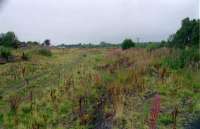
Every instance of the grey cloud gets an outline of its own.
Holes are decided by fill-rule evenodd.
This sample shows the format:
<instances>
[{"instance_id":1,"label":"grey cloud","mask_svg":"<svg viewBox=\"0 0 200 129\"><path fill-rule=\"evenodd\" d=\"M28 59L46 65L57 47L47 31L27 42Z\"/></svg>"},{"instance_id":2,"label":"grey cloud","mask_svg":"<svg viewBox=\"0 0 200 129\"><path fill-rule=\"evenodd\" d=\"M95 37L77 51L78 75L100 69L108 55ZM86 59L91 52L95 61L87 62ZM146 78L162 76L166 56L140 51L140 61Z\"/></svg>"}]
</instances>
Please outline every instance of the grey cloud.
<instances>
[{"instance_id":1,"label":"grey cloud","mask_svg":"<svg viewBox=\"0 0 200 129\"><path fill-rule=\"evenodd\" d=\"M140 37L142 41L158 41L167 38L170 34L175 32L180 26L180 22L184 17L198 18L199 14L198 13L199 5L198 0L127 0L9 0L0 13L0 31L5 32L10 30L15 31L21 40L33 40L42 41L46 38L50 38L55 43L77 43L81 42L86 43L90 42L95 43L102 41L117 43L121 42L125 38L133 38Z\"/></svg>"},{"instance_id":2,"label":"grey cloud","mask_svg":"<svg viewBox=\"0 0 200 129\"><path fill-rule=\"evenodd\" d=\"M5 1L4 0L0 0L0 10L3 5Z\"/></svg>"}]
</instances>

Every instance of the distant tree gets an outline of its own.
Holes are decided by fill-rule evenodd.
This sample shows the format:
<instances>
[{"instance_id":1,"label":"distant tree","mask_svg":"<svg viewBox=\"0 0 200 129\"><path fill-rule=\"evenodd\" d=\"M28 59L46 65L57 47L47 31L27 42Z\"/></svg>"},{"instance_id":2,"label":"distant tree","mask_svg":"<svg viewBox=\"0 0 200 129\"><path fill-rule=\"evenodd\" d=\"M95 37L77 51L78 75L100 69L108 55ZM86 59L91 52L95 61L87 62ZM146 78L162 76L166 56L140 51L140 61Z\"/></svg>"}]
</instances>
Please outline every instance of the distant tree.
<instances>
[{"instance_id":1,"label":"distant tree","mask_svg":"<svg viewBox=\"0 0 200 129\"><path fill-rule=\"evenodd\" d=\"M4 35L4 33L0 35L0 45L7 47L11 47L16 48L19 42L17 38L17 37L14 32L9 32L5 33Z\"/></svg>"},{"instance_id":2,"label":"distant tree","mask_svg":"<svg viewBox=\"0 0 200 129\"><path fill-rule=\"evenodd\" d=\"M46 39L43 43L42 45L45 46L50 46L51 44L49 39Z\"/></svg>"},{"instance_id":3,"label":"distant tree","mask_svg":"<svg viewBox=\"0 0 200 129\"><path fill-rule=\"evenodd\" d=\"M128 48L135 47L135 43L130 39L125 39L122 43L121 47L122 47L123 50L130 49Z\"/></svg>"},{"instance_id":4,"label":"distant tree","mask_svg":"<svg viewBox=\"0 0 200 129\"><path fill-rule=\"evenodd\" d=\"M146 47L149 52L151 52L156 49L159 48L160 48L160 44L158 43L149 42Z\"/></svg>"},{"instance_id":5,"label":"distant tree","mask_svg":"<svg viewBox=\"0 0 200 129\"><path fill-rule=\"evenodd\" d=\"M36 41L28 41L27 44L30 45L35 46L33 45L37 46L35 45L40 45L40 43Z\"/></svg>"},{"instance_id":6,"label":"distant tree","mask_svg":"<svg viewBox=\"0 0 200 129\"><path fill-rule=\"evenodd\" d=\"M100 42L99 47L103 48L104 47L108 47L113 45L110 44L105 42L105 41L101 41L103 42Z\"/></svg>"},{"instance_id":7,"label":"distant tree","mask_svg":"<svg viewBox=\"0 0 200 129\"><path fill-rule=\"evenodd\" d=\"M167 44L165 40L162 40L160 44L160 47L165 47L166 45Z\"/></svg>"}]
</instances>

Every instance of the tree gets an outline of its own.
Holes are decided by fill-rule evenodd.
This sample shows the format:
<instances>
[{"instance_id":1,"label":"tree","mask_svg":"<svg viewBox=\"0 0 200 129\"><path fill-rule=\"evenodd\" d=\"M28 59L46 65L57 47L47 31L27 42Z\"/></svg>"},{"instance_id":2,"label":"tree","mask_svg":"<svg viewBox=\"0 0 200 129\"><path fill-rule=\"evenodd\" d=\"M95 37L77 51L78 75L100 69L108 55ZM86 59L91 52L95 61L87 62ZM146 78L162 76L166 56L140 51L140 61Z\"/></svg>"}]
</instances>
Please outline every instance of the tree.
<instances>
[{"instance_id":1,"label":"tree","mask_svg":"<svg viewBox=\"0 0 200 129\"><path fill-rule=\"evenodd\" d=\"M171 36L169 41L170 45L171 46L176 47L193 46L195 45L198 46L199 40L199 28L200 20L191 20L188 18L186 18L182 20L181 28L172 36Z\"/></svg>"},{"instance_id":2,"label":"tree","mask_svg":"<svg viewBox=\"0 0 200 129\"><path fill-rule=\"evenodd\" d=\"M45 46L50 46L51 44L49 39L46 39L42 45Z\"/></svg>"},{"instance_id":3,"label":"tree","mask_svg":"<svg viewBox=\"0 0 200 129\"><path fill-rule=\"evenodd\" d=\"M40 43L36 41L27 41L27 44L31 46L35 46L40 45Z\"/></svg>"},{"instance_id":4,"label":"tree","mask_svg":"<svg viewBox=\"0 0 200 129\"><path fill-rule=\"evenodd\" d=\"M7 47L12 47L16 48L18 44L18 40L14 32L8 32L6 33L4 35L4 33L0 35L0 45Z\"/></svg>"},{"instance_id":5,"label":"tree","mask_svg":"<svg viewBox=\"0 0 200 129\"><path fill-rule=\"evenodd\" d=\"M151 52L151 51L160 47L160 44L151 42L149 42L146 47L147 47L147 50Z\"/></svg>"},{"instance_id":6,"label":"tree","mask_svg":"<svg viewBox=\"0 0 200 129\"><path fill-rule=\"evenodd\" d=\"M135 43L130 39L125 39L122 43L121 47L122 47L123 50L130 49L128 48L135 47Z\"/></svg>"}]
</instances>

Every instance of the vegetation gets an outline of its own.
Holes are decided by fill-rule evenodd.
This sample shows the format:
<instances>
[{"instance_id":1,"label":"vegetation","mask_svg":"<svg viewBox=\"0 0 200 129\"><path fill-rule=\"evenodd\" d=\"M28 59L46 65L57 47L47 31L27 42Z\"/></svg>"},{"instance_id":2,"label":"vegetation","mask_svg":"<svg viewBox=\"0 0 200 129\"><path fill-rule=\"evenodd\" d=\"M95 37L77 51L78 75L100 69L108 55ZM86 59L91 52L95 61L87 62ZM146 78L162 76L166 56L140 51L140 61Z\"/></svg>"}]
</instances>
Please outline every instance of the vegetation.
<instances>
[{"instance_id":1,"label":"vegetation","mask_svg":"<svg viewBox=\"0 0 200 129\"><path fill-rule=\"evenodd\" d=\"M53 55L52 54L50 50L46 48L42 48L38 50L38 54L49 57Z\"/></svg>"},{"instance_id":2,"label":"vegetation","mask_svg":"<svg viewBox=\"0 0 200 129\"><path fill-rule=\"evenodd\" d=\"M176 53L178 52L174 52L171 56L164 59L163 64L163 65L167 65L169 67L173 69L181 69L185 67L190 65L193 66L196 64L198 64L198 63L200 59L200 54L198 49L194 48L190 48L188 49L181 49L177 50L180 52Z\"/></svg>"},{"instance_id":3,"label":"vegetation","mask_svg":"<svg viewBox=\"0 0 200 129\"><path fill-rule=\"evenodd\" d=\"M181 28L174 34L169 37L168 42L169 40L169 45L174 47L178 47L193 46L199 47L199 34L200 36L199 28L200 20L194 20L196 19L191 20L188 18L186 18L182 20Z\"/></svg>"},{"instance_id":4,"label":"vegetation","mask_svg":"<svg viewBox=\"0 0 200 129\"><path fill-rule=\"evenodd\" d=\"M120 48L121 45L119 44L115 44L103 42L100 42L100 44L90 44L92 43L86 44L80 44L82 43L78 44L69 44L67 45L63 44L56 46L59 48Z\"/></svg>"},{"instance_id":5,"label":"vegetation","mask_svg":"<svg viewBox=\"0 0 200 129\"><path fill-rule=\"evenodd\" d=\"M200 81L198 77L200 74L197 67L190 67L194 60L187 60L187 65L181 69L175 69L168 65L161 65L165 59L174 57L175 53L179 56L182 52L175 49L164 48L160 48L152 51L150 55L147 50L138 48L125 51L118 49L55 49L51 50L54 56L50 58L44 58L37 54L32 53L32 58L26 62L20 62L10 63L6 65L0 65L0 84L2 87L0 88L1 100L0 99L1 125L2 128L13 128L18 129L29 128L33 129L38 128L87 128L85 129L102 127L102 129L107 127L112 128L148 128L156 126L159 128L168 129L175 123L171 115L177 105L179 111L176 117L176 128L183 128L192 121L192 117L196 119L196 115L200 110L198 105L200 104L198 92ZM154 113L158 116L156 120L157 125L149 124ZM18 49L15 53L23 54ZM197 60L194 65L199 66ZM32 50L26 50L29 54ZM160 113L159 110L158 104L160 104Z\"/></svg>"},{"instance_id":6,"label":"vegetation","mask_svg":"<svg viewBox=\"0 0 200 129\"><path fill-rule=\"evenodd\" d=\"M22 59L23 60L28 61L30 57L28 56L29 55L23 52L21 57Z\"/></svg>"},{"instance_id":7,"label":"vegetation","mask_svg":"<svg viewBox=\"0 0 200 129\"><path fill-rule=\"evenodd\" d=\"M3 57L7 59L8 57L12 55L11 52L12 51L8 48L4 47L0 47L0 57Z\"/></svg>"},{"instance_id":8,"label":"vegetation","mask_svg":"<svg viewBox=\"0 0 200 129\"><path fill-rule=\"evenodd\" d=\"M8 33L3 34L5 33L1 34L0 35L0 46L11 47L16 48L18 43L18 40L14 32L6 32Z\"/></svg>"},{"instance_id":9,"label":"vegetation","mask_svg":"<svg viewBox=\"0 0 200 129\"><path fill-rule=\"evenodd\" d=\"M99 45L74 45L68 45L67 48L60 46L62 49L50 46L50 41L45 41L46 45L40 45L36 42L27 42L32 47L23 47L16 49L10 49L1 36L1 41L0 58L7 58L11 55L22 60L0 65L0 128L11 129L157 129L199 129L200 111L200 77L200 57L199 50L193 40L184 43L184 45L178 42L170 46L177 37L169 42L136 44L130 39L126 39L122 44L122 50L119 45L108 44L104 42ZM136 47L133 49L127 49L132 47Z\"/></svg>"},{"instance_id":10,"label":"vegetation","mask_svg":"<svg viewBox=\"0 0 200 129\"><path fill-rule=\"evenodd\" d=\"M130 39L125 39L122 44L122 46L121 46L123 50L130 49L128 48L135 47L135 43Z\"/></svg>"}]
</instances>

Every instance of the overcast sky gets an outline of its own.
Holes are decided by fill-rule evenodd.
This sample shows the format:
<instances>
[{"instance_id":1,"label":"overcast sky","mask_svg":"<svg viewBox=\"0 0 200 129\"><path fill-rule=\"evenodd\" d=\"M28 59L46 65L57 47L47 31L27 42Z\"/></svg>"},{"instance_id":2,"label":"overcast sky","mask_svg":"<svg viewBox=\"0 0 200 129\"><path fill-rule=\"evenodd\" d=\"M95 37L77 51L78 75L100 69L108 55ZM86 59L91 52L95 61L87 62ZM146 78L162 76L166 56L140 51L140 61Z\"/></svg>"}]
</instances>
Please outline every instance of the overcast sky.
<instances>
[{"instance_id":1,"label":"overcast sky","mask_svg":"<svg viewBox=\"0 0 200 129\"><path fill-rule=\"evenodd\" d=\"M14 31L20 40L25 41L30 40L34 40L42 42L45 39L51 39L52 43L56 44L67 43L99 43L100 41L104 41L114 43L119 43L125 38L134 38L139 37L141 41L159 41L167 38L170 34L175 32L180 26L182 19L186 17L195 18L199 18L199 0L4 0L6 1L0 10L0 32Z\"/></svg>"}]
</instances>

